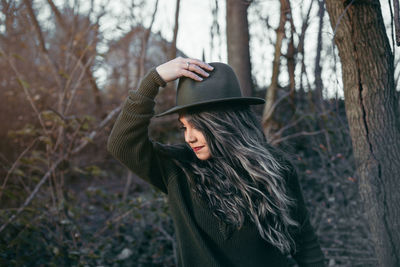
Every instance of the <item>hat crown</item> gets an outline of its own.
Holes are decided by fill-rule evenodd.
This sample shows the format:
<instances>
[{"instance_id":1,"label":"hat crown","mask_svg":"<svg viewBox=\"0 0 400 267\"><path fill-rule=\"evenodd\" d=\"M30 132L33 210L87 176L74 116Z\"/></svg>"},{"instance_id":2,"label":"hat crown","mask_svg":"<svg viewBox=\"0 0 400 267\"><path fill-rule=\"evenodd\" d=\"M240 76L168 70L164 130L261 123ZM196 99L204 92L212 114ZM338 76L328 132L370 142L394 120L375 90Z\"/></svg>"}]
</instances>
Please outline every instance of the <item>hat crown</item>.
<instances>
[{"instance_id":1,"label":"hat crown","mask_svg":"<svg viewBox=\"0 0 400 267\"><path fill-rule=\"evenodd\" d=\"M238 79L233 70L229 65L217 62L209 64L215 68L210 72L208 77L203 78L203 81L197 81L187 77L183 77L179 79L176 98L176 105L180 106L217 100L221 99L242 97L242 95Z\"/></svg>"},{"instance_id":2,"label":"hat crown","mask_svg":"<svg viewBox=\"0 0 400 267\"><path fill-rule=\"evenodd\" d=\"M176 98L176 106L160 114L155 116L158 117L181 111L189 108L203 106L207 104L232 103L230 104L247 104L252 105L265 103L265 100L257 97L243 97L238 79L233 69L229 65L218 62L208 63L215 68L209 72L209 76L202 79L202 81L196 81L187 77L180 77L178 84Z\"/></svg>"}]
</instances>

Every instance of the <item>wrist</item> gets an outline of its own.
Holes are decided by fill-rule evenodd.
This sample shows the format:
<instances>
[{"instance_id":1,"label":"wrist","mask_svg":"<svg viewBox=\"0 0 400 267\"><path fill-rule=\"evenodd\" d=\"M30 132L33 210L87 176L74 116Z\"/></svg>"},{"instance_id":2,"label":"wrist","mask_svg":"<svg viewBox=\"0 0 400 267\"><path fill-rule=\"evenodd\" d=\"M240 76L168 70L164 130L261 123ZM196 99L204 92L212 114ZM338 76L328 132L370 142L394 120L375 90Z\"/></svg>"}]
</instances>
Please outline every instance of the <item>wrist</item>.
<instances>
[{"instance_id":1,"label":"wrist","mask_svg":"<svg viewBox=\"0 0 400 267\"><path fill-rule=\"evenodd\" d=\"M140 94L154 99L158 92L160 86L165 87L166 83L160 76L155 69L156 68L151 68L145 75L142 79L139 86L138 91Z\"/></svg>"},{"instance_id":2,"label":"wrist","mask_svg":"<svg viewBox=\"0 0 400 267\"><path fill-rule=\"evenodd\" d=\"M161 87L165 87L167 83L160 75L158 69L158 67L154 68L150 71L152 73L152 77L157 84Z\"/></svg>"}]
</instances>

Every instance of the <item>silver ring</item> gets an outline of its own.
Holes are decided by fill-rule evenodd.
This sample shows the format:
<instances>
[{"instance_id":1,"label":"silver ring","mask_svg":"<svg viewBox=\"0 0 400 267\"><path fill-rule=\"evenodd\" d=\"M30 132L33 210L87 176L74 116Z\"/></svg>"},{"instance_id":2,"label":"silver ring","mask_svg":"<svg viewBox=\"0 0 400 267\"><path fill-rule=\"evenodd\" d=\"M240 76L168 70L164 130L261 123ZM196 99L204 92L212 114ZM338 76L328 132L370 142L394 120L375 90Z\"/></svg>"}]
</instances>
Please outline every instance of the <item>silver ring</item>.
<instances>
[{"instance_id":1,"label":"silver ring","mask_svg":"<svg viewBox=\"0 0 400 267\"><path fill-rule=\"evenodd\" d=\"M191 62L186 62L187 66L187 71L189 69L190 63Z\"/></svg>"}]
</instances>

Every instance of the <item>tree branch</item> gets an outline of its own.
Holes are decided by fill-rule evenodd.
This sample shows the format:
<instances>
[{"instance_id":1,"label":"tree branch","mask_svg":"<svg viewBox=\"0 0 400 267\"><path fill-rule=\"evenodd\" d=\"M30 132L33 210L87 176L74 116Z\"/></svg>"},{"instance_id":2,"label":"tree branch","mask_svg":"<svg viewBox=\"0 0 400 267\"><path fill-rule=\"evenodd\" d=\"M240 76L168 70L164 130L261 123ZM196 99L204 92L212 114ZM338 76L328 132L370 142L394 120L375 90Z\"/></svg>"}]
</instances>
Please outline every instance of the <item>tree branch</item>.
<instances>
[{"instance_id":1,"label":"tree branch","mask_svg":"<svg viewBox=\"0 0 400 267\"><path fill-rule=\"evenodd\" d=\"M39 41L39 47L42 52L44 55L46 60L51 67L50 68L53 73L55 79L60 89L62 88L62 84L60 78L59 80L58 68L56 64L51 58L45 45L45 43L43 35L38 21L35 15L33 10L31 1L27 0L24 0L24 4L25 4L28 10L28 13L32 21L37 37Z\"/></svg>"},{"instance_id":2,"label":"tree branch","mask_svg":"<svg viewBox=\"0 0 400 267\"><path fill-rule=\"evenodd\" d=\"M37 141L38 140L37 138L33 140L28 146L17 158L11 167L8 171L1 187L0 192L0 201L2 196L2 195L5 189L5 187L7 183L8 179L10 175L18 165L21 159L34 145Z\"/></svg>"},{"instance_id":3,"label":"tree branch","mask_svg":"<svg viewBox=\"0 0 400 267\"><path fill-rule=\"evenodd\" d=\"M49 169L41 179L27 199L25 201L22 206L18 208L17 212L9 218L7 222L3 224L0 228L0 233L13 221L17 218L24 209L29 205L36 195L42 186L48 179L52 173L58 166L62 162L70 156L75 154L79 152L89 143L88 139L91 140L97 135L99 130L106 126L116 114L118 114L122 107L122 104L110 112L106 118L88 135L88 137L83 140L80 145L79 145L70 153L65 154L59 158L51 165Z\"/></svg>"}]
</instances>

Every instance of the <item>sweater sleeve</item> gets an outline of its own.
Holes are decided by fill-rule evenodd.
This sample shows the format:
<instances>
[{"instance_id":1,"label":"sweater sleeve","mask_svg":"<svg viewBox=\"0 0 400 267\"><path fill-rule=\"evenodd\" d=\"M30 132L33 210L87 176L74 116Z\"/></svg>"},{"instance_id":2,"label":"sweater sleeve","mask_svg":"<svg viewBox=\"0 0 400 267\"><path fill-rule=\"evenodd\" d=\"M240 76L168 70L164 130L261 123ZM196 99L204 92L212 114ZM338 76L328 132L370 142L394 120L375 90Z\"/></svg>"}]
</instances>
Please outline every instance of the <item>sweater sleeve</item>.
<instances>
[{"instance_id":1,"label":"sweater sleeve","mask_svg":"<svg viewBox=\"0 0 400 267\"><path fill-rule=\"evenodd\" d=\"M310 221L310 216L305 204L305 202L296 171L293 166L291 173L290 171L288 185L296 199L297 203L295 211L295 215L297 218L301 226L300 227L294 236L296 244L296 252L292 256L296 261L300 267L325 267L324 259L324 255L321 249L318 238Z\"/></svg>"},{"instance_id":2,"label":"sweater sleeve","mask_svg":"<svg viewBox=\"0 0 400 267\"><path fill-rule=\"evenodd\" d=\"M107 148L110 153L133 172L143 179L159 189L166 194L168 181L165 172L168 164L172 164L172 161L164 157L159 153L157 148L159 144L148 138L148 128L150 121L154 114L154 109L155 103L154 99L158 92L160 86L165 86L165 81L160 77L154 67L144 76L140 83L138 90L130 90L128 96L123 105L122 110L115 123L107 142Z\"/></svg>"}]
</instances>

